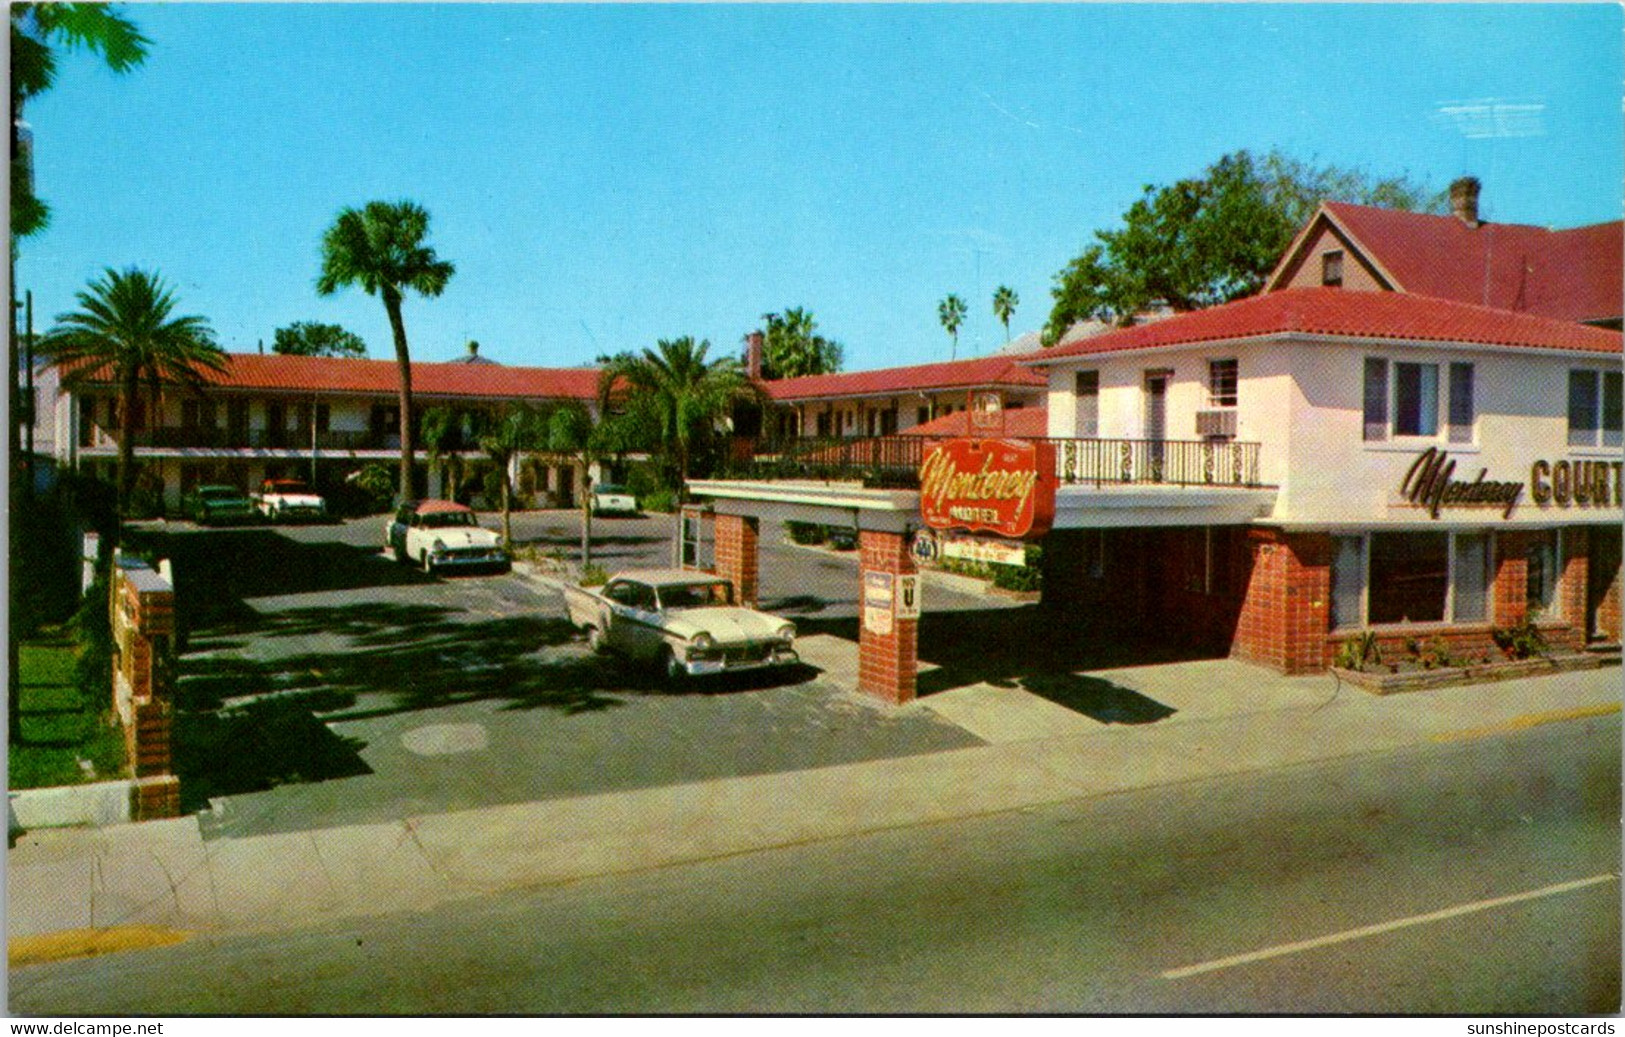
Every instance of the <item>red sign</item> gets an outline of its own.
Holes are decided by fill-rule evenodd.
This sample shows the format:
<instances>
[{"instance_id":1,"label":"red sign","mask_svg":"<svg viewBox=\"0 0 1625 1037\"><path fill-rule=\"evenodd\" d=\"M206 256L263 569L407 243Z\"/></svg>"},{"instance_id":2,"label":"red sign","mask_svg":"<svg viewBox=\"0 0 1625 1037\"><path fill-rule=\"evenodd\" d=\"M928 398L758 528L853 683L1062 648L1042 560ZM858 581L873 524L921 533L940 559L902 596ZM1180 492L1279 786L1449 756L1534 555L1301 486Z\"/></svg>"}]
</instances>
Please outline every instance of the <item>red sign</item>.
<instances>
[{"instance_id":1,"label":"red sign","mask_svg":"<svg viewBox=\"0 0 1625 1037\"><path fill-rule=\"evenodd\" d=\"M937 443L930 448L920 470L922 519L929 528L983 531L1014 539L1035 538L1048 531L1054 518L1056 480L1053 448L1050 444L1021 440L987 439L960 439Z\"/></svg>"}]
</instances>

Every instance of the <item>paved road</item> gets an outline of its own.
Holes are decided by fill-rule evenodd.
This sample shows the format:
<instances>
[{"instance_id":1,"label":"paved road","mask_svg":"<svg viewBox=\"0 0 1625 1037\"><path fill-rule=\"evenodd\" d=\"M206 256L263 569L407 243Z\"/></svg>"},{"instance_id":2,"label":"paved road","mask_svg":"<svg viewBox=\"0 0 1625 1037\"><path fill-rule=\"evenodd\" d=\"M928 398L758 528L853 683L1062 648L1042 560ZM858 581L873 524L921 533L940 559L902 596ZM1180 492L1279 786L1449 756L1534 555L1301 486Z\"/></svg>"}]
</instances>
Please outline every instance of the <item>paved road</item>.
<instances>
[{"instance_id":1,"label":"paved road","mask_svg":"<svg viewBox=\"0 0 1625 1037\"><path fill-rule=\"evenodd\" d=\"M12 970L12 1009L29 1014L819 1012L1345 1013L1558 1014L1617 1012L1620 1002L1620 722L1614 715L1384 754L1126 793L595 880L304 932L195 940L174 947Z\"/></svg>"}]
</instances>

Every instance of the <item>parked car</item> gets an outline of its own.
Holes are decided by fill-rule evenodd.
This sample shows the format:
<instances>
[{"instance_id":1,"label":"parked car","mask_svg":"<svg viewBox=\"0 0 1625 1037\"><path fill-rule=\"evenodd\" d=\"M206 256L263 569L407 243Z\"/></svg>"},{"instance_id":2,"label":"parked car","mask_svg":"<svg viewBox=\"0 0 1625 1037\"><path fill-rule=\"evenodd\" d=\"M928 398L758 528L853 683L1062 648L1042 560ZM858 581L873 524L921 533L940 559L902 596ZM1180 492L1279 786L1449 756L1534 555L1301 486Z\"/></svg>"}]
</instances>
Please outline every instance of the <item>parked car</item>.
<instances>
[{"instance_id":1,"label":"parked car","mask_svg":"<svg viewBox=\"0 0 1625 1037\"><path fill-rule=\"evenodd\" d=\"M732 584L712 574L685 570L633 570L616 575L599 591L571 587L566 596L573 623L586 630L589 643L597 652L613 651L636 660L656 662L668 679L679 680L689 677L797 664L800 660L794 649L795 627L787 619L734 604Z\"/></svg>"},{"instance_id":2,"label":"parked car","mask_svg":"<svg viewBox=\"0 0 1625 1037\"><path fill-rule=\"evenodd\" d=\"M327 517L326 503L323 497L316 493L303 481L292 479L266 479L262 485L261 492L255 499L260 514L272 521L300 519L323 520Z\"/></svg>"},{"instance_id":3,"label":"parked car","mask_svg":"<svg viewBox=\"0 0 1625 1037\"><path fill-rule=\"evenodd\" d=\"M220 522L241 522L253 520L258 513L252 500L242 491L233 486L221 485L199 485L185 495L182 502L183 513L199 524L208 524Z\"/></svg>"},{"instance_id":4,"label":"parked car","mask_svg":"<svg viewBox=\"0 0 1625 1037\"><path fill-rule=\"evenodd\" d=\"M591 508L594 515L610 514L635 515L639 513L638 503L635 496L625 486L609 483L601 483L594 486L591 491Z\"/></svg>"},{"instance_id":5,"label":"parked car","mask_svg":"<svg viewBox=\"0 0 1625 1037\"><path fill-rule=\"evenodd\" d=\"M479 525L474 511L466 506L445 500L422 500L403 504L385 529L385 547L398 562L419 564L427 574L442 569L488 568L506 571L511 565L510 555L501 545L498 534Z\"/></svg>"}]
</instances>

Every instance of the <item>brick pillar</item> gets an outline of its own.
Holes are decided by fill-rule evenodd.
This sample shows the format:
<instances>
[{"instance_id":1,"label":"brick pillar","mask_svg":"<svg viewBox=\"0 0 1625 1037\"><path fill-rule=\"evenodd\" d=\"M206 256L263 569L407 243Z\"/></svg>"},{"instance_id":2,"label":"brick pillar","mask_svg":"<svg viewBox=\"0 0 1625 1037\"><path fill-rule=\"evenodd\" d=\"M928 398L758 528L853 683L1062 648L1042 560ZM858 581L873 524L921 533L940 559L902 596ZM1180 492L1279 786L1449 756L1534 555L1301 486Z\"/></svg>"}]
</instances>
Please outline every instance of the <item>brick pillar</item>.
<instances>
[{"instance_id":1,"label":"brick pillar","mask_svg":"<svg viewBox=\"0 0 1625 1037\"><path fill-rule=\"evenodd\" d=\"M1326 534L1285 534L1277 530L1257 529L1249 532L1249 547L1252 563L1231 649L1231 656L1267 665L1289 674L1318 672L1328 666L1332 541Z\"/></svg>"},{"instance_id":2,"label":"brick pillar","mask_svg":"<svg viewBox=\"0 0 1625 1037\"><path fill-rule=\"evenodd\" d=\"M113 691L115 708L124 724L127 753L137 782L132 792L132 818L140 820L179 816L179 780L174 774L171 740L174 713L172 657L176 630L173 587L167 579L149 568L120 569L116 570L112 591L117 661Z\"/></svg>"},{"instance_id":3,"label":"brick pillar","mask_svg":"<svg viewBox=\"0 0 1625 1037\"><path fill-rule=\"evenodd\" d=\"M1495 538L1497 554L1493 589L1494 611L1492 622L1499 626L1516 626L1527 617L1527 562L1528 540L1521 532L1499 532Z\"/></svg>"},{"instance_id":4,"label":"brick pillar","mask_svg":"<svg viewBox=\"0 0 1625 1037\"><path fill-rule=\"evenodd\" d=\"M719 514L715 518L715 563L718 574L724 576L733 584L736 602L753 609L758 603L758 553L759 523L757 518Z\"/></svg>"},{"instance_id":5,"label":"brick pillar","mask_svg":"<svg viewBox=\"0 0 1625 1037\"><path fill-rule=\"evenodd\" d=\"M1581 525L1563 528L1561 536L1562 557L1559 563L1561 568L1556 597L1561 618L1567 625L1566 630L1550 632L1547 639L1571 650L1579 650L1584 647L1590 556L1589 530Z\"/></svg>"},{"instance_id":6,"label":"brick pillar","mask_svg":"<svg viewBox=\"0 0 1625 1037\"><path fill-rule=\"evenodd\" d=\"M894 576L912 574L917 570L903 534L864 530L860 532L859 615L860 646L859 667L859 690L894 705L900 705L913 700L916 694L918 619L896 619L894 604L889 633L872 631L864 613L864 572L884 572Z\"/></svg>"},{"instance_id":7,"label":"brick pillar","mask_svg":"<svg viewBox=\"0 0 1625 1037\"><path fill-rule=\"evenodd\" d=\"M1610 530L1595 527L1589 532L1592 546L1591 564L1594 568L1600 564L1605 567L1606 575L1594 574L1600 589L1595 632L1598 638L1606 642L1618 644L1621 640L1621 572L1620 531L1617 527Z\"/></svg>"}]
</instances>

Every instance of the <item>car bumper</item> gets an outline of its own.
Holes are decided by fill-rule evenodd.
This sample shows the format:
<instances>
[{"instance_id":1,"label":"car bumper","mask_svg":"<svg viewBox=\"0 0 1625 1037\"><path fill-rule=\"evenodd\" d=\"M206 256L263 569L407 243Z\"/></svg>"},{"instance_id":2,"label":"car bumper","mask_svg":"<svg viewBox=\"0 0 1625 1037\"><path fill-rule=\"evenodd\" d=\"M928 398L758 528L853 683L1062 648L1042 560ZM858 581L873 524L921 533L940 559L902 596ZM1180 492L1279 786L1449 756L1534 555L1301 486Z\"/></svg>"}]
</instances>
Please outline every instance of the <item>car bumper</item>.
<instances>
[{"instance_id":1,"label":"car bumper","mask_svg":"<svg viewBox=\"0 0 1625 1037\"><path fill-rule=\"evenodd\" d=\"M483 552L475 554L432 554L429 559L435 569L508 569L511 564L511 559L506 553L500 552L487 553Z\"/></svg>"},{"instance_id":2,"label":"car bumper","mask_svg":"<svg viewBox=\"0 0 1625 1037\"><path fill-rule=\"evenodd\" d=\"M295 506L279 505L274 507L268 506L262 509L268 514L273 510L279 519L288 520L306 520L317 521L324 520L327 516L325 508L312 506Z\"/></svg>"},{"instance_id":3,"label":"car bumper","mask_svg":"<svg viewBox=\"0 0 1625 1037\"><path fill-rule=\"evenodd\" d=\"M595 503L593 509L595 514L622 514L635 515L639 512L635 502L617 501L604 501Z\"/></svg>"},{"instance_id":4,"label":"car bumper","mask_svg":"<svg viewBox=\"0 0 1625 1037\"><path fill-rule=\"evenodd\" d=\"M791 647L772 650L764 658L730 659L725 656L717 658L688 659L683 666L689 676L702 676L761 669L799 664L800 660L798 655Z\"/></svg>"}]
</instances>

